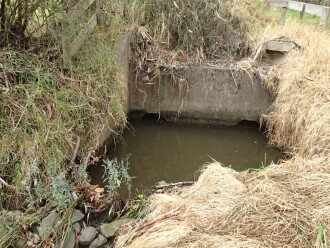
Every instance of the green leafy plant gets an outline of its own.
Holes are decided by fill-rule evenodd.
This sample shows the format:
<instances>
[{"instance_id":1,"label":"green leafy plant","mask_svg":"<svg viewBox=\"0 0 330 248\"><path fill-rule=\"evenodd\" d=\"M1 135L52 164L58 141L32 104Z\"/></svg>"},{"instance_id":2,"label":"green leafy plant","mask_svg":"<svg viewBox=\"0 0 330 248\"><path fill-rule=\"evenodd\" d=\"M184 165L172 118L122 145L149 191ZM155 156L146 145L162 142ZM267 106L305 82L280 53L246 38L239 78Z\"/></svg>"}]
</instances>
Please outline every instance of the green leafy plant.
<instances>
[{"instance_id":1,"label":"green leafy plant","mask_svg":"<svg viewBox=\"0 0 330 248\"><path fill-rule=\"evenodd\" d=\"M131 203L125 216L129 218L139 218L143 216L147 207L148 203L148 199L146 194L143 192L138 192L137 190L136 195L136 197Z\"/></svg>"},{"instance_id":2,"label":"green leafy plant","mask_svg":"<svg viewBox=\"0 0 330 248\"><path fill-rule=\"evenodd\" d=\"M129 162L130 155L128 155L125 159L119 160L115 158L111 160L104 160L104 164L101 166L104 167L104 174L103 176L104 182L107 182L106 188L107 188L109 194L113 194L116 193L117 189L124 183L124 184L129 185L132 179L128 174Z\"/></svg>"}]
</instances>

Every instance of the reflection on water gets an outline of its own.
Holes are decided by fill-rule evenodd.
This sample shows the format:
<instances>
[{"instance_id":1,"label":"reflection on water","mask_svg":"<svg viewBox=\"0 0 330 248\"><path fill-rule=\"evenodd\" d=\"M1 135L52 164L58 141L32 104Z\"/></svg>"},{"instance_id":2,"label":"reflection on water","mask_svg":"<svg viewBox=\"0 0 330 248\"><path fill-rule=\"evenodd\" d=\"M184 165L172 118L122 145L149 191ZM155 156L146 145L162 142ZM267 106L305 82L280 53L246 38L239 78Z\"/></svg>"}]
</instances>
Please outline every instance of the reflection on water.
<instances>
[{"instance_id":1,"label":"reflection on water","mask_svg":"<svg viewBox=\"0 0 330 248\"><path fill-rule=\"evenodd\" d=\"M230 166L234 169L239 171L249 168L259 168L266 158L267 165L272 161L276 163L283 155L278 150L267 146L267 140L255 123L242 123L234 127L222 126L210 126L192 125L163 122L158 122L152 118L139 120L135 120L129 123L135 131L125 130L123 137L123 141L115 146L108 148L107 156L108 160L113 158L124 159L130 153L130 165L129 174L133 177L132 186L133 191L137 189L141 190L150 188L157 182L163 180L169 183L173 182L194 180L196 171L200 169L202 165L213 160L219 161L226 166ZM102 185L102 179L103 171L101 166L91 166L89 172L93 183Z\"/></svg>"}]
</instances>

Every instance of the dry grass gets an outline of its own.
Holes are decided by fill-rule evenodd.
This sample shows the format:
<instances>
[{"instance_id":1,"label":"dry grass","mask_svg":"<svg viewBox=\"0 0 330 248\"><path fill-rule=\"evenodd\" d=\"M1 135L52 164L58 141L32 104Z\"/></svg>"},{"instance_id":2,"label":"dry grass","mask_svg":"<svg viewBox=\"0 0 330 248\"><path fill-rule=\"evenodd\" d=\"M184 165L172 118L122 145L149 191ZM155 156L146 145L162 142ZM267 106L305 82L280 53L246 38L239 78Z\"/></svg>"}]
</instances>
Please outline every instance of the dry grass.
<instances>
[{"instance_id":1,"label":"dry grass","mask_svg":"<svg viewBox=\"0 0 330 248\"><path fill-rule=\"evenodd\" d=\"M271 113L267 118L270 139L273 144L280 147L307 157L315 155L322 156L329 155L330 149L330 65L330 48L329 44L330 36L328 31L319 30L311 26L301 26L303 25L292 21L286 25L283 29L274 30L273 36L284 36L289 37L302 46L302 50L298 53L294 53L286 59L285 63L274 69L273 77L270 78L269 83L274 85L276 97Z\"/></svg>"},{"instance_id":2,"label":"dry grass","mask_svg":"<svg viewBox=\"0 0 330 248\"><path fill-rule=\"evenodd\" d=\"M173 1L169 0L153 1L144 1L142 6L138 4L132 6L131 13L139 13L139 16L130 16L132 22L136 24L133 27L135 38L133 50L137 58L137 65L153 64L156 68L161 67L170 68L191 63L200 63L206 60L215 62L222 59L233 60L250 55L252 51L254 40L250 34L260 31L257 27L264 19L261 13L265 6L263 1L238 0L230 1L207 0L205 1L193 0Z\"/></svg>"},{"instance_id":3,"label":"dry grass","mask_svg":"<svg viewBox=\"0 0 330 248\"><path fill-rule=\"evenodd\" d=\"M209 164L203 171L197 182L192 187L180 190L174 194L167 194L153 195L150 201L150 212L146 218L151 219L183 205L188 208L177 216L169 218L144 229L141 235L131 242L126 241L136 234L133 229L127 236L120 236L117 242L117 247L220 247L247 247L312 247L315 242L319 224L329 228L330 220L328 213L330 201L328 193L330 189L330 169L319 164L319 161L308 161L296 159L279 166L273 165L263 171L251 173L244 172L240 173L223 167L218 163Z\"/></svg>"},{"instance_id":4,"label":"dry grass","mask_svg":"<svg viewBox=\"0 0 330 248\"><path fill-rule=\"evenodd\" d=\"M269 74L268 88L273 90L276 99L270 113L266 118L269 131L269 137L272 143L292 153L293 158L278 165L273 165L255 172L236 172L217 163L210 164L204 168L197 182L192 187L180 189L175 192L155 195L150 198L149 213L138 224L131 226L129 232L123 232L117 237L116 247L326 247L330 240L329 232L330 224L329 212L330 208L330 169L329 165L330 133L330 49L329 44L330 36L328 32L312 27L290 22L283 28L271 27L269 32L273 37L285 36L297 42L301 47L300 51L289 54L287 58L280 66L272 68ZM187 209L180 214L171 216L141 229L142 224L184 205Z\"/></svg>"}]
</instances>

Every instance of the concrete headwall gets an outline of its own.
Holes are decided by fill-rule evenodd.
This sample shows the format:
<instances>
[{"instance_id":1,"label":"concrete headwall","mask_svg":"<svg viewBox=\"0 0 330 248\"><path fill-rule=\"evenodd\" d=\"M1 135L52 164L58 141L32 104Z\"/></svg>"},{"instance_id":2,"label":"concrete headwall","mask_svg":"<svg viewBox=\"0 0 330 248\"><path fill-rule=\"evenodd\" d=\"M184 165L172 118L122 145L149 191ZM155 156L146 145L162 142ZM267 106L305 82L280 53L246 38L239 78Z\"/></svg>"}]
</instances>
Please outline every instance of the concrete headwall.
<instances>
[{"instance_id":1,"label":"concrete headwall","mask_svg":"<svg viewBox=\"0 0 330 248\"><path fill-rule=\"evenodd\" d=\"M148 113L161 114L165 119L183 122L210 123L219 124L234 125L243 120L246 120L259 122L261 115L266 114L268 109L272 102L272 98L268 91L262 86L260 76L255 72L237 68L234 66L225 65L217 67L199 65L189 66L174 70L170 73L160 73L156 76L147 72L136 74L135 65L131 63L129 35L121 35L117 39L114 51L117 63L121 88L123 92L123 106L124 110L129 116L138 118Z\"/></svg>"},{"instance_id":2,"label":"concrete headwall","mask_svg":"<svg viewBox=\"0 0 330 248\"><path fill-rule=\"evenodd\" d=\"M269 107L272 102L272 98L268 91L262 86L260 76L255 73L233 67L225 66L217 68L199 65L200 66L191 66L175 70L172 75L168 74L163 74L158 76L151 81L145 82L142 78L153 77L149 75L141 74L136 81L135 76L132 72L129 84L129 107L130 113L136 114L151 113L159 113L166 119L186 122L209 123L234 125L243 120L255 121L258 122L261 115L266 113Z\"/></svg>"}]
</instances>

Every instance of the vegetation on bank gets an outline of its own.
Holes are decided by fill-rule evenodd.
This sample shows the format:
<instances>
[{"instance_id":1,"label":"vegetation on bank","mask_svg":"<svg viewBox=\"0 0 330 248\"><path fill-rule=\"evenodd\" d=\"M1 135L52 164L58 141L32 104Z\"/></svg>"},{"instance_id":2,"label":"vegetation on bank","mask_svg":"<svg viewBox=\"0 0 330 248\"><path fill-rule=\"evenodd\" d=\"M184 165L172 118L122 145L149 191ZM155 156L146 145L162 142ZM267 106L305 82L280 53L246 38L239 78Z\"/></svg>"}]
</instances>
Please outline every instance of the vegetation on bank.
<instances>
[{"instance_id":1,"label":"vegetation on bank","mask_svg":"<svg viewBox=\"0 0 330 248\"><path fill-rule=\"evenodd\" d=\"M121 106L121 93L117 79L116 67L112 52L115 37L122 29L124 22L120 11L121 1L103 2L102 7L105 22L96 29L75 57L73 67L69 71L62 69L61 52L61 20L64 9L61 1L52 0L48 1L2 1L1 9L0 92L0 130L1 134L0 145L0 195L1 221L5 223L1 227L0 247L7 247L14 244L16 239L34 230L42 218L52 210L57 210L64 218L55 231L57 235L51 234L38 245L42 248L55 243L55 237L62 237L59 243L64 244L70 226L69 221L73 208L83 202L90 193L86 169L87 165L95 160L98 141L100 136L105 129L112 129L114 136L125 123L126 118ZM5 221L10 210L20 210L25 213L13 222Z\"/></svg>"},{"instance_id":2,"label":"vegetation on bank","mask_svg":"<svg viewBox=\"0 0 330 248\"><path fill-rule=\"evenodd\" d=\"M262 1L243 1L239 0L231 1L218 1L214 0L202 1L195 0L191 1L186 0L180 1L152 1L146 0L142 5L136 4L131 5L132 12L139 14L133 16L133 32L134 36L133 49L137 65L137 69L142 69L153 72L159 69L170 69L181 65L194 64L199 64L207 61L216 63L222 60L233 61L248 56L253 52L254 47L254 37L250 34L260 32L259 24L267 20L264 16L263 12L267 4Z\"/></svg>"}]
</instances>

